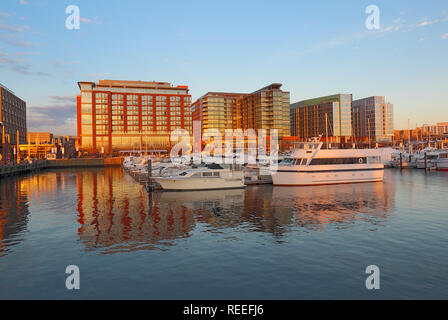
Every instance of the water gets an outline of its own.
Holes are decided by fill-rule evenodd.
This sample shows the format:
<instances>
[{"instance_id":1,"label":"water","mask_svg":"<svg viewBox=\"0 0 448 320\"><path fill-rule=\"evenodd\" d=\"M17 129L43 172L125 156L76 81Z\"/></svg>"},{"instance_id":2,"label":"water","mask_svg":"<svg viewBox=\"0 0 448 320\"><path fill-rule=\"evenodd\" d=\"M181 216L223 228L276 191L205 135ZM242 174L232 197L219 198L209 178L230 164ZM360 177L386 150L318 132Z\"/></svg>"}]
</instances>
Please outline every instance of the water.
<instances>
[{"instance_id":1,"label":"water","mask_svg":"<svg viewBox=\"0 0 448 320\"><path fill-rule=\"evenodd\" d=\"M448 298L448 214L446 204L448 173L436 172L386 170L384 183L305 187L250 186L243 190L163 193L159 192L149 195L119 168L105 169L46 171L33 175L7 178L0 180L0 299L75 299L79 298L130 299L367 299L444 299ZM79 266L81 273L81 290L68 291L65 287L65 267L73 264ZM373 263L381 269L381 290L365 289L365 268Z\"/></svg>"}]
</instances>

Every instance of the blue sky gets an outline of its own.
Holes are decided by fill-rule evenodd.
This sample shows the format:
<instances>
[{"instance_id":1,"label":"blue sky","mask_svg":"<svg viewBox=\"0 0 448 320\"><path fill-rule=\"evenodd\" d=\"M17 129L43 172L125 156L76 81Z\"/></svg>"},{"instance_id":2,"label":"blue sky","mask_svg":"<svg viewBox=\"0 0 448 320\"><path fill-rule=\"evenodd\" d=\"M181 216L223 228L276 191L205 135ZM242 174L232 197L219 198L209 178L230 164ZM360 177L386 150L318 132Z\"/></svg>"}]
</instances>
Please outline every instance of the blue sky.
<instances>
[{"instance_id":1,"label":"blue sky","mask_svg":"<svg viewBox=\"0 0 448 320\"><path fill-rule=\"evenodd\" d=\"M27 102L29 130L46 130L61 134L76 134L75 96L79 91L76 81L96 81L100 79L116 79L168 81L175 85L188 84L193 100L209 91L251 92L274 82L283 83L283 89L291 92L291 102L334 93L353 93L354 99L375 95L383 95L395 105L395 128L407 128L409 118L412 126L448 120L448 104L445 96L448 88L448 4L447 0L421 1L322 1L212 1L110 1L2 0L0 6L0 81ZM79 30L69 30L65 28L66 8L70 4L78 5L81 15L81 26ZM365 8L373 3L380 8L380 30L367 30Z\"/></svg>"}]
</instances>

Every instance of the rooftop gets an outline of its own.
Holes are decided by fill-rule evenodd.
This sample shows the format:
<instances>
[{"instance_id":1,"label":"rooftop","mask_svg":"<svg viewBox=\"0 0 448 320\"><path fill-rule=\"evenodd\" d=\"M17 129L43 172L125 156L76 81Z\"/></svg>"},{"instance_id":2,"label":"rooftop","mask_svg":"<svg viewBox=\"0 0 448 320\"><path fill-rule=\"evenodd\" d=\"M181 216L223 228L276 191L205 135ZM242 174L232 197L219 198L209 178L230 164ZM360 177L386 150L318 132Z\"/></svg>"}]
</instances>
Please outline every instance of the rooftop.
<instances>
[{"instance_id":1,"label":"rooftop","mask_svg":"<svg viewBox=\"0 0 448 320\"><path fill-rule=\"evenodd\" d=\"M180 85L176 87L167 82L145 81L119 80L115 80L106 79L102 80L99 80L98 83L87 81L82 81L78 82L78 85L83 84L91 84L98 87L111 87L132 88L156 89L183 89L188 90L188 86Z\"/></svg>"},{"instance_id":2,"label":"rooftop","mask_svg":"<svg viewBox=\"0 0 448 320\"><path fill-rule=\"evenodd\" d=\"M5 86L1 83L0 82L0 87L15 95L15 93L11 90Z\"/></svg>"}]
</instances>

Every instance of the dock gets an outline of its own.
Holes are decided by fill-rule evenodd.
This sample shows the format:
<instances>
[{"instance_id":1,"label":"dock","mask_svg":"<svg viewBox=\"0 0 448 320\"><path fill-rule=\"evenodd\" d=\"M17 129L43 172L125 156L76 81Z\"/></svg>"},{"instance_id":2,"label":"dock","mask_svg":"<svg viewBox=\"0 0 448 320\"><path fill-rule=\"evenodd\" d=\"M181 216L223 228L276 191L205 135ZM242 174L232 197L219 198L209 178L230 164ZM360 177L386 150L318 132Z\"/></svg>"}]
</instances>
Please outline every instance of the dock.
<instances>
[{"instance_id":1,"label":"dock","mask_svg":"<svg viewBox=\"0 0 448 320\"><path fill-rule=\"evenodd\" d=\"M151 191L162 190L162 187L151 178L148 174L139 172L140 171L134 171L123 167L123 170L128 174L138 183L143 186L144 186L147 191Z\"/></svg>"}]
</instances>

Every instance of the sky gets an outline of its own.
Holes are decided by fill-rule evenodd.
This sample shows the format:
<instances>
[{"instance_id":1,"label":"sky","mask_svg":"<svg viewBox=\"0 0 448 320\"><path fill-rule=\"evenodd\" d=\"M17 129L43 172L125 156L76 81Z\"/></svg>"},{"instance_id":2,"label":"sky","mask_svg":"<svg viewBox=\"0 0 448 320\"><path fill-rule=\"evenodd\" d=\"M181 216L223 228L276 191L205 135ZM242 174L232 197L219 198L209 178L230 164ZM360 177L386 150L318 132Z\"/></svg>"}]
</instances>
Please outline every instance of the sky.
<instances>
[{"instance_id":1,"label":"sky","mask_svg":"<svg viewBox=\"0 0 448 320\"><path fill-rule=\"evenodd\" d=\"M352 93L354 99L376 95L383 96L394 105L395 129L408 129L408 119L412 126L448 121L448 4L447 0L407 1L352 0L344 1L265 1L239 0L213 1L167 1L131 0L127 1L23 0L2 0L0 4L0 82L27 102L27 122L29 131L49 131L56 134L76 134L76 109L75 96L79 94L78 81L96 81L106 79L160 81L189 86L193 101L208 91L252 92L272 83L283 83L282 89L290 92L291 103L310 98L339 93ZM74 4L80 8L80 29L66 29L66 7ZM365 22L369 15L365 10L370 4L379 7L380 29L367 29Z\"/></svg>"}]
</instances>

